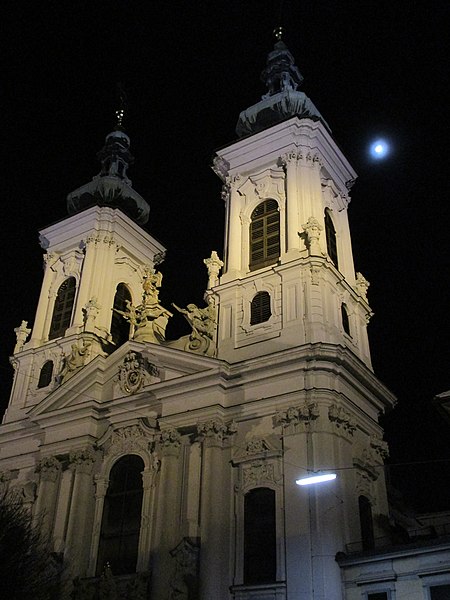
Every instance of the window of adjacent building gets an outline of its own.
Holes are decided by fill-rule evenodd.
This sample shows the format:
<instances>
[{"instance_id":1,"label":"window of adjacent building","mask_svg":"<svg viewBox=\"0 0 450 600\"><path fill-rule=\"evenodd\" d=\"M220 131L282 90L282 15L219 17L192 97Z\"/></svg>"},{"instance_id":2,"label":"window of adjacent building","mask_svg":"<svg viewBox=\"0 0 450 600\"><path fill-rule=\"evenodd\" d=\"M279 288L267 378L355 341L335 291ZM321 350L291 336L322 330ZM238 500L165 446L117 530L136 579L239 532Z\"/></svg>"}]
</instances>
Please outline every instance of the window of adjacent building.
<instances>
[{"instance_id":1,"label":"window of adjacent building","mask_svg":"<svg viewBox=\"0 0 450 600\"><path fill-rule=\"evenodd\" d=\"M108 562L114 575L134 573L136 569L141 518L143 492L142 475L144 468L143 460L139 456L133 455L126 455L117 461L111 470L108 489L105 497L100 537L97 566L97 572L99 576Z\"/></svg>"},{"instance_id":2,"label":"window of adjacent building","mask_svg":"<svg viewBox=\"0 0 450 600\"><path fill-rule=\"evenodd\" d=\"M263 291L257 293L254 297L251 303L251 309L250 324L254 325L268 321L271 316L271 304L269 292Z\"/></svg>"},{"instance_id":3,"label":"window of adjacent building","mask_svg":"<svg viewBox=\"0 0 450 600\"><path fill-rule=\"evenodd\" d=\"M46 387L50 384L52 380L53 370L53 361L49 360L44 363L41 369L37 386L38 388L42 388Z\"/></svg>"},{"instance_id":4,"label":"window of adjacent building","mask_svg":"<svg viewBox=\"0 0 450 600\"><path fill-rule=\"evenodd\" d=\"M59 287L55 301L52 319L49 334L49 340L54 339L58 337L63 336L71 321L72 314L75 297L76 285L75 277L69 277Z\"/></svg>"},{"instance_id":5,"label":"window of adjacent building","mask_svg":"<svg viewBox=\"0 0 450 600\"><path fill-rule=\"evenodd\" d=\"M433 586L429 588L430 592L430 596L431 600L450 600L450 584L445 584L443 585Z\"/></svg>"},{"instance_id":6,"label":"window of adjacent building","mask_svg":"<svg viewBox=\"0 0 450 600\"><path fill-rule=\"evenodd\" d=\"M346 304L342 303L341 306L341 315L342 325L345 332L346 333L350 336L351 335L350 331L350 327L348 311Z\"/></svg>"},{"instance_id":7,"label":"window of adjacent building","mask_svg":"<svg viewBox=\"0 0 450 600\"><path fill-rule=\"evenodd\" d=\"M128 341L130 332L130 325L128 321L124 319L120 313L113 311L111 321L111 334L113 343L118 347ZM117 287L114 299L113 308L122 311L127 311L127 301L132 302L131 294L127 286L123 283L119 283Z\"/></svg>"},{"instance_id":8,"label":"window of adjacent building","mask_svg":"<svg viewBox=\"0 0 450 600\"><path fill-rule=\"evenodd\" d=\"M368 593L367 596L367 600L389 600L389 597L388 592L375 592L373 593Z\"/></svg>"},{"instance_id":9,"label":"window of adjacent building","mask_svg":"<svg viewBox=\"0 0 450 600\"><path fill-rule=\"evenodd\" d=\"M326 235L327 251L330 258L337 269L338 267L338 256L337 249L336 232L330 212L332 212L329 209L325 209L325 231Z\"/></svg>"},{"instance_id":10,"label":"window of adjacent building","mask_svg":"<svg viewBox=\"0 0 450 600\"><path fill-rule=\"evenodd\" d=\"M277 201L268 199L258 205L251 214L250 237L250 269L253 270L275 263L278 259L280 254L280 219Z\"/></svg>"},{"instance_id":11,"label":"window of adjacent building","mask_svg":"<svg viewBox=\"0 0 450 600\"><path fill-rule=\"evenodd\" d=\"M362 548L365 550L374 548L374 534L373 527L372 510L370 500L365 496L361 495L358 500L359 504L359 512L360 522L362 541Z\"/></svg>"},{"instance_id":12,"label":"window of adjacent building","mask_svg":"<svg viewBox=\"0 0 450 600\"><path fill-rule=\"evenodd\" d=\"M275 508L275 491L269 488L260 487L251 490L244 496L244 584L256 584L271 583L276 581L276 531Z\"/></svg>"}]
</instances>

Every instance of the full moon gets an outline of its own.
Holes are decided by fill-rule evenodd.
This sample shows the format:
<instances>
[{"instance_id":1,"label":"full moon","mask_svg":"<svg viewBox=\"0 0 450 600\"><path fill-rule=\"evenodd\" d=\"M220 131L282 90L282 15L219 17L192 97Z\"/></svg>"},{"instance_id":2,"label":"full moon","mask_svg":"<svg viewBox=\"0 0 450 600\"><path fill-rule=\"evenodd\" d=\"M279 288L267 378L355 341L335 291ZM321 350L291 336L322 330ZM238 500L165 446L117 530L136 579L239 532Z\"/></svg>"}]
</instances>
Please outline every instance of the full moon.
<instances>
[{"instance_id":1,"label":"full moon","mask_svg":"<svg viewBox=\"0 0 450 600\"><path fill-rule=\"evenodd\" d=\"M384 140L379 139L373 142L370 147L370 153L373 158L377 159L381 159L386 157L389 151L389 147L388 143Z\"/></svg>"}]
</instances>

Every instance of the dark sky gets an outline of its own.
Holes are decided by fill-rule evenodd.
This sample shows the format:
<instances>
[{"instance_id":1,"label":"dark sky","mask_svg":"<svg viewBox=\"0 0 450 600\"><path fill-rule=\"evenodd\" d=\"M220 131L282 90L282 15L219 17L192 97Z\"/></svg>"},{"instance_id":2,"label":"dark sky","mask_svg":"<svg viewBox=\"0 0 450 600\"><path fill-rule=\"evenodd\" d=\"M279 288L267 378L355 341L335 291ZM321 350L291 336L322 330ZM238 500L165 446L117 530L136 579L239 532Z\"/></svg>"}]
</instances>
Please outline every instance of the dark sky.
<instances>
[{"instance_id":1,"label":"dark sky","mask_svg":"<svg viewBox=\"0 0 450 600\"><path fill-rule=\"evenodd\" d=\"M36 230L66 216L65 195L91 179L100 169L95 157L114 122L117 80L128 92L129 108L126 125L136 160L130 174L134 186L152 205L148 230L168 248L161 296L165 304L200 302L207 277L202 261L214 248L222 254L223 208L219 181L209 167L214 149L235 139L234 128L240 111L255 103L264 92L259 76L273 42L272 31L277 24L280 3L266 0L177 2L87 1L32 2L17 0L4 10L2 97L3 160L2 165L2 264L0 386L2 407L7 403L12 373L7 361L16 340L13 331L23 319L33 322L42 276L42 255ZM450 188L448 171L449 109L448 76L450 69L446 44L450 23L448 0L417 1L409 3L379 0L284 0L283 5L284 38L305 78L303 87L332 128L332 134L360 176L352 191L350 214L355 265L371 283L369 298L374 314L369 330L374 368L379 377L399 396L399 406L384 422L394 462L450 457L448 431L432 404L433 396L450 388L450 330L448 311ZM367 146L378 135L391 141L392 153L383 163L368 158ZM434 465L424 467L428 480L417 494L418 507L436 476ZM402 482L406 492L417 491L417 477L414 485ZM446 499L438 500L436 506L444 507Z\"/></svg>"}]
</instances>

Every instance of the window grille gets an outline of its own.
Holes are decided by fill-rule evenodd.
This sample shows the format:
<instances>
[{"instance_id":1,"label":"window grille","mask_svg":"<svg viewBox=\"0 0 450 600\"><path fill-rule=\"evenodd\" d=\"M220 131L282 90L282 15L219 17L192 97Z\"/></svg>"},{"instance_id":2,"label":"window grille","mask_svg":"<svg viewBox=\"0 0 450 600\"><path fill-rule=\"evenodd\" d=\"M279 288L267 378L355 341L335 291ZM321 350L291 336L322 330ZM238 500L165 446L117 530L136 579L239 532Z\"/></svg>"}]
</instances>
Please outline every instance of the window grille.
<instances>
[{"instance_id":1,"label":"window grille","mask_svg":"<svg viewBox=\"0 0 450 600\"><path fill-rule=\"evenodd\" d=\"M362 540L362 544L363 550L374 549L374 535L373 526L372 511L371 504L369 500L366 496L361 495L358 500L359 504L359 512L361 532Z\"/></svg>"},{"instance_id":2,"label":"window grille","mask_svg":"<svg viewBox=\"0 0 450 600\"><path fill-rule=\"evenodd\" d=\"M250 269L254 270L277 262L280 255L280 219L277 201L269 199L258 205L252 213L251 217L250 234Z\"/></svg>"},{"instance_id":3,"label":"window grille","mask_svg":"<svg viewBox=\"0 0 450 600\"><path fill-rule=\"evenodd\" d=\"M341 305L341 311L342 325L344 330L346 334L351 335L350 331L350 327L348 311L346 306L343 302Z\"/></svg>"},{"instance_id":4,"label":"window grille","mask_svg":"<svg viewBox=\"0 0 450 600\"><path fill-rule=\"evenodd\" d=\"M97 567L97 574L100 576L108 562L114 575L121 575L135 572L137 561L141 519L143 491L142 474L144 467L143 459L136 455L126 455L118 460L111 470L108 489L105 497L100 537Z\"/></svg>"},{"instance_id":5,"label":"window grille","mask_svg":"<svg viewBox=\"0 0 450 600\"><path fill-rule=\"evenodd\" d=\"M130 323L124 319L122 315L112 310L111 327L111 334L113 343L118 347L128 341L130 332ZM122 311L127 311L127 301L131 302L132 298L128 287L123 283L119 283L116 289L113 306L113 308Z\"/></svg>"},{"instance_id":6,"label":"window grille","mask_svg":"<svg viewBox=\"0 0 450 600\"><path fill-rule=\"evenodd\" d=\"M275 491L269 488L260 487L251 490L244 496L244 584L255 584L272 583L276 581L276 529L275 506Z\"/></svg>"},{"instance_id":7,"label":"window grille","mask_svg":"<svg viewBox=\"0 0 450 600\"><path fill-rule=\"evenodd\" d=\"M271 304L269 292L263 291L257 293L253 299L251 303L251 315L250 324L254 325L265 322L269 320L271 316Z\"/></svg>"},{"instance_id":8,"label":"window grille","mask_svg":"<svg viewBox=\"0 0 450 600\"><path fill-rule=\"evenodd\" d=\"M46 387L50 384L52 380L53 370L54 364L53 366L53 361L49 360L44 363L41 369L37 386L38 388L42 388Z\"/></svg>"},{"instance_id":9,"label":"window grille","mask_svg":"<svg viewBox=\"0 0 450 600\"><path fill-rule=\"evenodd\" d=\"M338 267L338 256L337 249L336 232L330 213L330 212L327 208L325 211L325 231L326 235L327 251L330 258L337 269Z\"/></svg>"},{"instance_id":10,"label":"window grille","mask_svg":"<svg viewBox=\"0 0 450 600\"><path fill-rule=\"evenodd\" d=\"M61 284L58 290L53 312L52 320L49 333L49 340L63 336L71 321L72 314L75 297L76 285L75 277L70 277Z\"/></svg>"}]
</instances>

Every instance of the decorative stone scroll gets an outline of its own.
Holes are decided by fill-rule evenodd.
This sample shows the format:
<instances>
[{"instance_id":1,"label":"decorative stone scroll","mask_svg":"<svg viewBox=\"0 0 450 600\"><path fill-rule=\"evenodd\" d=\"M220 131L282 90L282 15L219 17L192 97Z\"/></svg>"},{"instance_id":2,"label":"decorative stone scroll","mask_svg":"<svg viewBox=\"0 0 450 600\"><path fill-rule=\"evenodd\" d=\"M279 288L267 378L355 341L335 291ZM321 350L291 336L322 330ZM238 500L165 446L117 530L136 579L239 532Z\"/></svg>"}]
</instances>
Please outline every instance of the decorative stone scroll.
<instances>
[{"instance_id":1,"label":"decorative stone scroll","mask_svg":"<svg viewBox=\"0 0 450 600\"><path fill-rule=\"evenodd\" d=\"M136 451L148 449L150 441L148 437L142 429L140 425L136 424L120 428L114 431L111 436L110 445L108 449L108 454L127 454Z\"/></svg>"},{"instance_id":2,"label":"decorative stone scroll","mask_svg":"<svg viewBox=\"0 0 450 600\"><path fill-rule=\"evenodd\" d=\"M354 432L356 429L356 424L349 412L342 407L338 407L335 403L329 406L328 415L330 421L335 424L336 428L352 436L353 436Z\"/></svg>"},{"instance_id":3,"label":"decorative stone scroll","mask_svg":"<svg viewBox=\"0 0 450 600\"><path fill-rule=\"evenodd\" d=\"M118 382L121 390L127 394L135 394L144 386L159 381L159 370L154 364L150 362L138 352L130 351L125 356L122 363L119 368Z\"/></svg>"}]
</instances>

